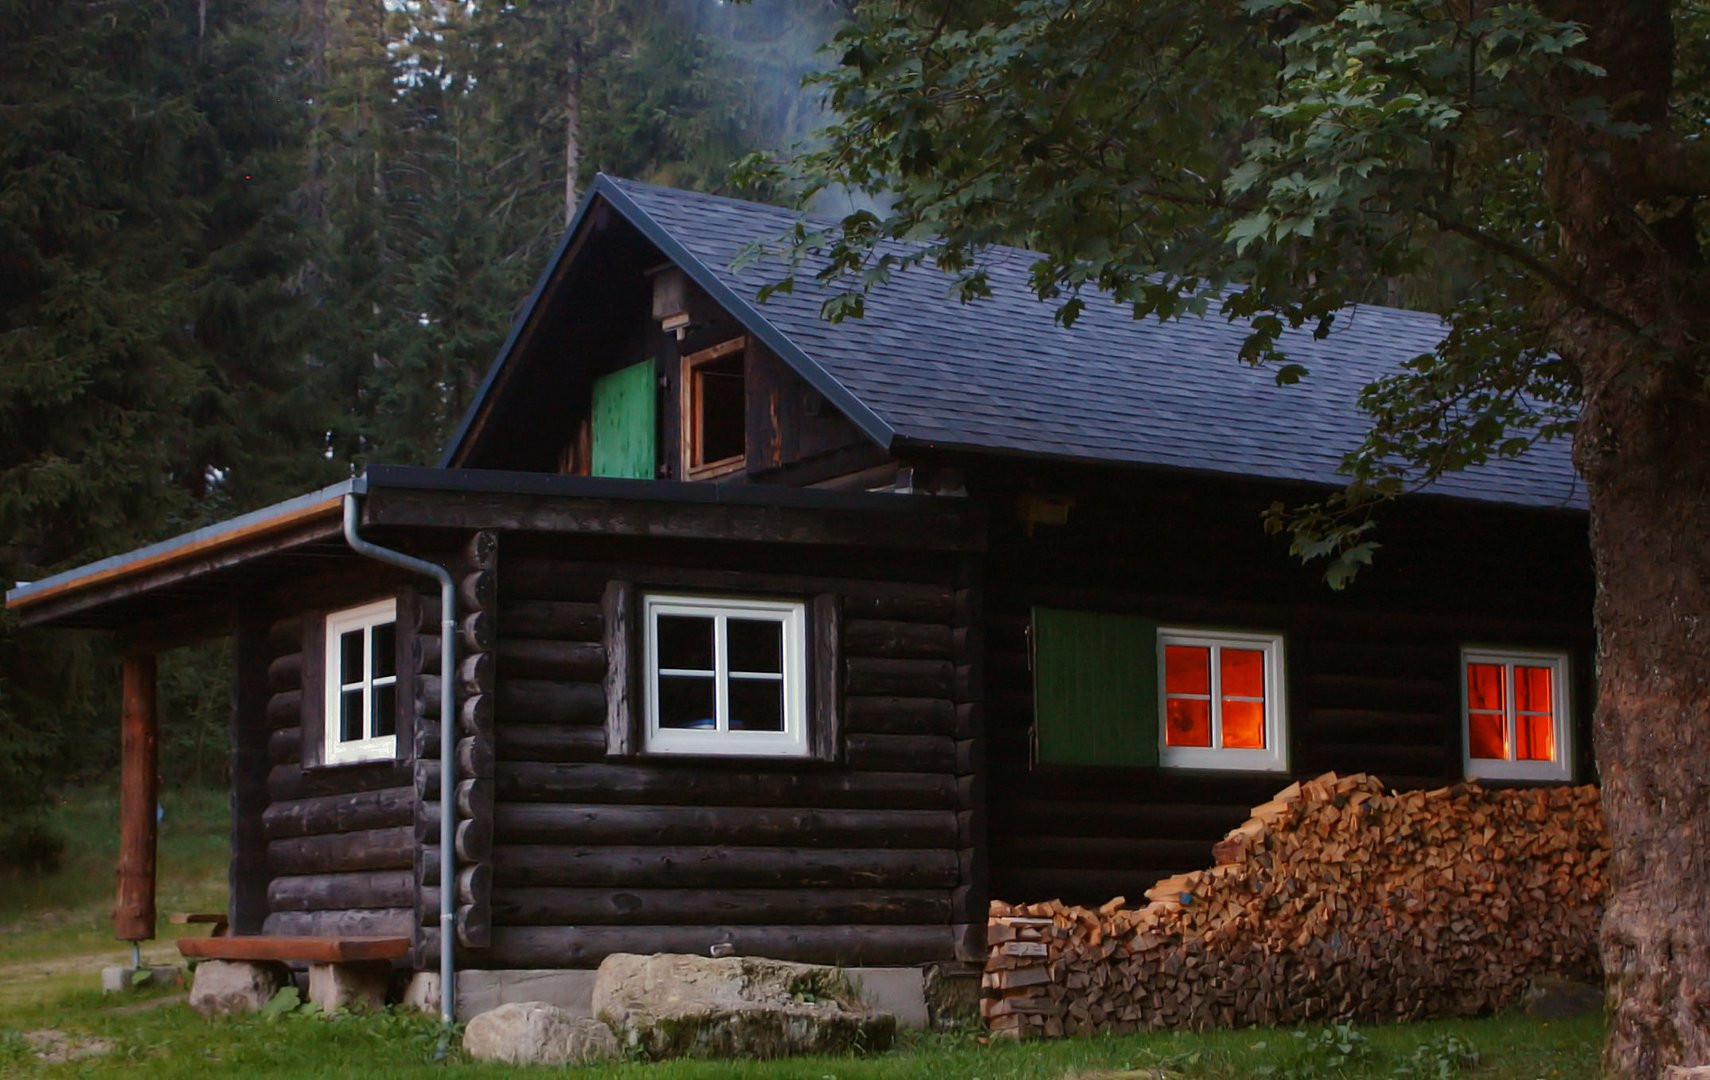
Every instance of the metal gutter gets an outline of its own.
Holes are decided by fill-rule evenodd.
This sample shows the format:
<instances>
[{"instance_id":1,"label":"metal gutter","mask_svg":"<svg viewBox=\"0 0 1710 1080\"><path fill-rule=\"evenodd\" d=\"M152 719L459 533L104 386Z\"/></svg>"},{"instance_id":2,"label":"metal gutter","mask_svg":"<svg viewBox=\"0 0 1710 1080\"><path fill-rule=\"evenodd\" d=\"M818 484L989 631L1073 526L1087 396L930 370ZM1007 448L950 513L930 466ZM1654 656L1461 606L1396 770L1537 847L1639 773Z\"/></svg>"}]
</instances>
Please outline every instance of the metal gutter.
<instances>
[{"instance_id":1,"label":"metal gutter","mask_svg":"<svg viewBox=\"0 0 1710 1080\"><path fill-rule=\"evenodd\" d=\"M455 975L454 952L456 932L455 823L456 762L455 757L455 686L456 588L451 574L443 566L364 540L359 534L360 505L357 494L347 493L342 497L343 533L353 552L437 580L441 591L439 736L440 740L440 855L440 899L439 938L441 1021L447 1033L454 1023L455 1001Z\"/></svg>"},{"instance_id":2,"label":"metal gutter","mask_svg":"<svg viewBox=\"0 0 1710 1080\"><path fill-rule=\"evenodd\" d=\"M343 497L357 488L358 480L346 481L165 540L28 583L19 584L6 593L6 608L19 611L53 598L101 584L106 584L244 543L318 519L337 521Z\"/></svg>"}]
</instances>

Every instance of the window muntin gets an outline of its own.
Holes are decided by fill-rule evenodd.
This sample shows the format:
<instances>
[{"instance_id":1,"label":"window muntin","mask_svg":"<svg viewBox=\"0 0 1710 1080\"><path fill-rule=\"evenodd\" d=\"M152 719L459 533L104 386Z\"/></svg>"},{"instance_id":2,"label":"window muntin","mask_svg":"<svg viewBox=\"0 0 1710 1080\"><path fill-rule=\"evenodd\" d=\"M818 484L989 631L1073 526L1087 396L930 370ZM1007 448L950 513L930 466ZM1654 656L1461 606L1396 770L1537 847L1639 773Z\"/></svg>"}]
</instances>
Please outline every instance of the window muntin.
<instances>
[{"instance_id":1,"label":"window muntin","mask_svg":"<svg viewBox=\"0 0 1710 1080\"><path fill-rule=\"evenodd\" d=\"M1569 780L1572 774L1566 655L1560 653L1523 650L1464 649L1461 658L1465 775L1474 779Z\"/></svg>"},{"instance_id":2,"label":"window muntin","mask_svg":"<svg viewBox=\"0 0 1710 1080\"><path fill-rule=\"evenodd\" d=\"M1181 629L1158 630L1159 707L1159 764L1164 767L1254 770L1286 769L1286 737L1281 673L1282 645L1281 636Z\"/></svg>"},{"instance_id":3,"label":"window muntin","mask_svg":"<svg viewBox=\"0 0 1710 1080\"><path fill-rule=\"evenodd\" d=\"M805 755L808 751L805 729L806 710L805 604L798 602L655 595L645 599L646 713L645 749L650 752L747 755Z\"/></svg>"},{"instance_id":4,"label":"window muntin","mask_svg":"<svg viewBox=\"0 0 1710 1080\"><path fill-rule=\"evenodd\" d=\"M396 600L388 599L328 614L325 621L325 729L324 762L331 764L393 758L396 753L397 684L396 653Z\"/></svg>"},{"instance_id":5,"label":"window muntin","mask_svg":"<svg viewBox=\"0 0 1710 1080\"><path fill-rule=\"evenodd\" d=\"M746 459L746 339L738 338L683 358L683 451L684 475L690 479L720 475L740 468Z\"/></svg>"}]
</instances>

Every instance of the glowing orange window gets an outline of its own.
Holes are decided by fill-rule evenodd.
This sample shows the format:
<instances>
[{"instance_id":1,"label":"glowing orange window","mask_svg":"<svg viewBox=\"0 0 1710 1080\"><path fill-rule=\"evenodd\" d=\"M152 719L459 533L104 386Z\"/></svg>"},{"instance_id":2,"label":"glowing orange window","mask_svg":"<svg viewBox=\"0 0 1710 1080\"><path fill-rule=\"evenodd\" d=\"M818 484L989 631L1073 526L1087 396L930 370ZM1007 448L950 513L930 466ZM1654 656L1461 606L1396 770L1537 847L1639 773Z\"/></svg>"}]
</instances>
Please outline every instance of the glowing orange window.
<instances>
[{"instance_id":1,"label":"glowing orange window","mask_svg":"<svg viewBox=\"0 0 1710 1080\"><path fill-rule=\"evenodd\" d=\"M1558 654L1530 653L1497 654L1470 650L1463 654L1467 775L1495 779L1570 779L1571 763L1567 750L1566 657Z\"/></svg>"},{"instance_id":2,"label":"glowing orange window","mask_svg":"<svg viewBox=\"0 0 1710 1080\"><path fill-rule=\"evenodd\" d=\"M1282 768L1278 671L1281 639L1208 631L1160 630L1160 655L1162 671L1162 727L1159 764L1207 768Z\"/></svg>"}]
</instances>

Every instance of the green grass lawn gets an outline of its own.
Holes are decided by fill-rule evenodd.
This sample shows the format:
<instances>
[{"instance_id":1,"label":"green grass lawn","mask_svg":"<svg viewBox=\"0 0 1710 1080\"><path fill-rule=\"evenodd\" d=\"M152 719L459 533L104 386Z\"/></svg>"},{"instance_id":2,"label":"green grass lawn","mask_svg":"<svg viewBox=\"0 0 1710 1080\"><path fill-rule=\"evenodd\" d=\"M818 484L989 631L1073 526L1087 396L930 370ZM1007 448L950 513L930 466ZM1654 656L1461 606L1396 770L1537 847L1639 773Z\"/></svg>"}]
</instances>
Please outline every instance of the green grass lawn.
<instances>
[{"instance_id":1,"label":"green grass lawn","mask_svg":"<svg viewBox=\"0 0 1710 1080\"><path fill-rule=\"evenodd\" d=\"M115 792L93 788L73 793L55 811L54 822L70 840L64 866L57 874L28 877L0 868L0 1076L175 1077L249 1076L400 1077L439 1075L448 1065L434 1060L440 1031L431 1017L400 1014L332 1018L295 1014L204 1020L182 1003L182 991L154 990L107 996L97 991L99 967L128 960L128 947L112 939L109 920L116 841ZM631 1063L577 1070L541 1070L555 1075L626 1080L891 1080L1148 1080L1160 1076L1222 1080L1380 1077L1491 1080L1594 1080L1603 1031L1600 1018L1550 1022L1511 1016L1484 1020L1297 1032L1259 1029L1205 1034L1176 1033L983 1045L975 1033L907 1036L895 1050L866 1058L818 1058L768 1062ZM145 954L176 959L166 912L224 909L227 813L224 792L167 794L160 850L160 938ZM460 1077L511 1076L515 1069L472 1065L453 1052L448 1062ZM70 1061L45 1063L37 1051L56 1048Z\"/></svg>"}]
</instances>

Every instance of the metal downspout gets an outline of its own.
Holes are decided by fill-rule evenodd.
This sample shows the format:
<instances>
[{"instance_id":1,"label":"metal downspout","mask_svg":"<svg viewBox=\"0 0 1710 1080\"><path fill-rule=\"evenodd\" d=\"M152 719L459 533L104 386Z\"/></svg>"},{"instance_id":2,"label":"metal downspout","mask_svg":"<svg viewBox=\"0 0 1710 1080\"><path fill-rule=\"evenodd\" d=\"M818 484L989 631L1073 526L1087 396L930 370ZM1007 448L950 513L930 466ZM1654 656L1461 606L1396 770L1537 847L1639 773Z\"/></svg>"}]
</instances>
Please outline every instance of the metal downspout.
<instances>
[{"instance_id":1,"label":"metal downspout","mask_svg":"<svg viewBox=\"0 0 1710 1080\"><path fill-rule=\"evenodd\" d=\"M455 677L454 647L456 632L456 589L451 573L440 565L371 543L358 534L360 503L354 494L345 494L343 501L343 531L346 541L356 553L437 579L441 590L440 727L440 908L439 931L441 1019L448 1032L454 1022L455 990L454 946L455 942L456 892L454 859L456 763L455 756Z\"/></svg>"}]
</instances>

